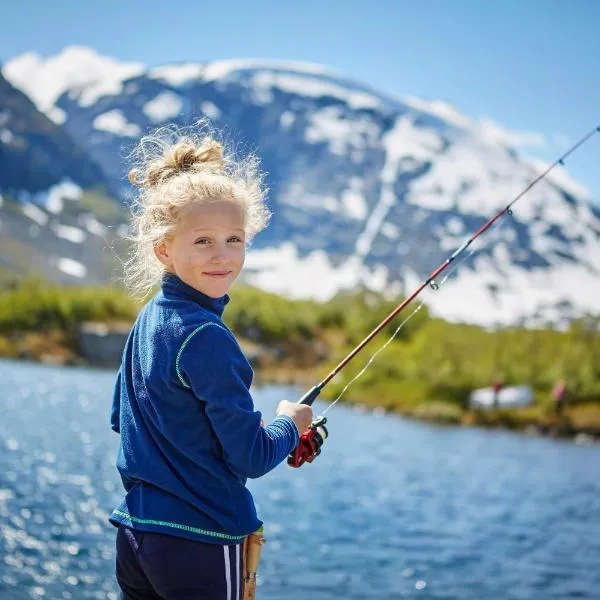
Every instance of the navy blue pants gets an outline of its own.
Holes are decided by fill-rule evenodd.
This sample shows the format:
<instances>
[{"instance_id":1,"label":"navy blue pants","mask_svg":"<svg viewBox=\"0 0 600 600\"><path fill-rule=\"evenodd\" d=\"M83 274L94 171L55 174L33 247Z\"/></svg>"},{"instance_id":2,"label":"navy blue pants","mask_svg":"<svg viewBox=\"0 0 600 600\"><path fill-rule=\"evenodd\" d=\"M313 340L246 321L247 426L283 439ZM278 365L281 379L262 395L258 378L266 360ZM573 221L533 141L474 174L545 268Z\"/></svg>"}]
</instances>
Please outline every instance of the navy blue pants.
<instances>
[{"instance_id":1,"label":"navy blue pants","mask_svg":"<svg viewBox=\"0 0 600 600\"><path fill-rule=\"evenodd\" d=\"M116 541L117 556L116 561L116 576L121 592L121 600L241 600L242 556L242 545L221 545L204 543L164 534L136 531L120 525Z\"/></svg>"}]
</instances>

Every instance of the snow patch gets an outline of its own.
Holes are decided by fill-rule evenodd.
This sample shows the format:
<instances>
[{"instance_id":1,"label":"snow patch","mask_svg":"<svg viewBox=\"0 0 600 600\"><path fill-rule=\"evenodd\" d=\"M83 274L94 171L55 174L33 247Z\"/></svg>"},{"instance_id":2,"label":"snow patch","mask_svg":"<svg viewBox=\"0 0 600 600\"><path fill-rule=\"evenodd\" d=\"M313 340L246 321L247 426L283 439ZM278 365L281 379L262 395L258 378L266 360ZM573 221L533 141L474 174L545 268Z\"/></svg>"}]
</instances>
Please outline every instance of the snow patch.
<instances>
[{"instance_id":1,"label":"snow patch","mask_svg":"<svg viewBox=\"0 0 600 600\"><path fill-rule=\"evenodd\" d=\"M144 105L143 112L155 123L160 123L175 117L180 113L183 107L183 103L180 97L176 94L170 91L164 91L156 96L155 98Z\"/></svg>"},{"instance_id":2,"label":"snow patch","mask_svg":"<svg viewBox=\"0 0 600 600\"><path fill-rule=\"evenodd\" d=\"M46 190L32 194L26 190L22 190L18 193L18 197L22 205L22 209L25 214L40 224L45 225L49 216L37 207L42 206L48 211L54 214L61 213L63 206L63 200L79 200L82 191L80 187L68 180L64 180L59 183Z\"/></svg>"},{"instance_id":3,"label":"snow patch","mask_svg":"<svg viewBox=\"0 0 600 600\"><path fill-rule=\"evenodd\" d=\"M591 192L584 186L571 177L563 166L557 165L546 177L548 180L553 182L567 192L576 196L582 199L591 200ZM531 157L522 157L521 160L531 166L538 175L546 171L550 164L542 160Z\"/></svg>"},{"instance_id":4,"label":"snow patch","mask_svg":"<svg viewBox=\"0 0 600 600\"><path fill-rule=\"evenodd\" d=\"M317 210L321 211L326 210L330 212L337 212L340 203L334 197L308 191L302 184L295 182L288 185L281 193L279 199L281 203L304 209Z\"/></svg>"},{"instance_id":5,"label":"snow patch","mask_svg":"<svg viewBox=\"0 0 600 600\"><path fill-rule=\"evenodd\" d=\"M0 131L0 142L7 145L11 143L15 137L13 133L9 130L9 129L5 128Z\"/></svg>"},{"instance_id":6,"label":"snow patch","mask_svg":"<svg viewBox=\"0 0 600 600\"><path fill-rule=\"evenodd\" d=\"M200 79L202 75L203 69L201 65L193 63L178 64L167 65L151 68L148 73L150 78L162 80L175 87L179 87L192 81Z\"/></svg>"},{"instance_id":7,"label":"snow patch","mask_svg":"<svg viewBox=\"0 0 600 600\"><path fill-rule=\"evenodd\" d=\"M58 237L65 239L73 243L82 243L86 239L86 235L82 230L78 228L57 223L52 223L51 228Z\"/></svg>"},{"instance_id":8,"label":"snow patch","mask_svg":"<svg viewBox=\"0 0 600 600\"><path fill-rule=\"evenodd\" d=\"M200 108L203 114L209 118L213 120L220 118L221 114L221 110L213 103L209 101L201 102Z\"/></svg>"},{"instance_id":9,"label":"snow patch","mask_svg":"<svg viewBox=\"0 0 600 600\"><path fill-rule=\"evenodd\" d=\"M359 220L363 220L367 217L368 211L368 206L361 191L362 181L358 178L353 178L350 183L352 186L344 191L341 196L341 200L344 210L344 215L348 216L353 219Z\"/></svg>"},{"instance_id":10,"label":"snow patch","mask_svg":"<svg viewBox=\"0 0 600 600\"><path fill-rule=\"evenodd\" d=\"M123 80L142 74L145 65L138 62L123 62L101 55L89 48L82 46L69 46L58 54L45 59L35 52L28 52L8 61L2 68L2 72L10 83L28 95L40 110L48 115L51 119L60 124L64 121L64 113L53 109L56 102L65 92L70 91L83 106L91 106L100 96L120 94L123 88Z\"/></svg>"},{"instance_id":11,"label":"snow patch","mask_svg":"<svg viewBox=\"0 0 600 600\"><path fill-rule=\"evenodd\" d=\"M501 144L511 147L531 146L529 147L545 147L547 143L545 136L538 132L526 132L506 129L487 116L474 119L469 118L452 105L446 102L438 100L425 100L410 96L403 99L406 104L420 111L433 115L454 126L474 133L490 144Z\"/></svg>"},{"instance_id":12,"label":"snow patch","mask_svg":"<svg viewBox=\"0 0 600 600\"><path fill-rule=\"evenodd\" d=\"M305 138L310 143L325 141L329 142L330 151L335 154L344 156L351 149L358 149L363 150L374 143L379 133L378 127L369 118L348 118L342 106L330 106L314 112L309 115L309 124L305 132Z\"/></svg>"},{"instance_id":13,"label":"snow patch","mask_svg":"<svg viewBox=\"0 0 600 600\"><path fill-rule=\"evenodd\" d=\"M57 214L61 212L63 207L63 200L69 200L74 201L78 200L81 196L82 191L80 187L70 181L65 180L49 189L45 198L43 196L38 198L39 203L45 206L48 211Z\"/></svg>"},{"instance_id":14,"label":"snow patch","mask_svg":"<svg viewBox=\"0 0 600 600\"><path fill-rule=\"evenodd\" d=\"M58 107L54 106L46 111L46 114L50 120L52 120L55 124L60 125L64 124L67 118L66 112Z\"/></svg>"},{"instance_id":15,"label":"snow patch","mask_svg":"<svg viewBox=\"0 0 600 600\"><path fill-rule=\"evenodd\" d=\"M299 74L283 74L266 71L261 71L252 77L253 88L267 90L277 88L287 93L313 98L332 97L346 103L353 109L378 108L382 107L382 101L375 96L367 93L348 89L334 83L314 78L306 77Z\"/></svg>"},{"instance_id":16,"label":"snow patch","mask_svg":"<svg viewBox=\"0 0 600 600\"><path fill-rule=\"evenodd\" d=\"M307 62L289 61L279 61L259 59L233 59L229 60L221 60L209 63L204 66L203 74L203 81L209 81L223 79L238 71L249 70L293 71L307 74L320 75L335 75L334 71L326 66Z\"/></svg>"},{"instance_id":17,"label":"snow patch","mask_svg":"<svg viewBox=\"0 0 600 600\"><path fill-rule=\"evenodd\" d=\"M262 250L251 250L247 255L245 277L251 284L272 292L283 294L293 298L311 298L324 302L341 290L351 290L360 285L365 285L376 291L383 291L387 278L387 269L382 266L372 269L366 268L358 257L352 256L344 263L336 267L331 264L325 252L318 250L300 259L294 244L284 242L281 246Z\"/></svg>"},{"instance_id":18,"label":"snow patch","mask_svg":"<svg viewBox=\"0 0 600 600\"><path fill-rule=\"evenodd\" d=\"M107 228L96 219L92 214L88 213L80 216L79 221L89 233L104 238L107 231Z\"/></svg>"},{"instance_id":19,"label":"snow patch","mask_svg":"<svg viewBox=\"0 0 600 600\"><path fill-rule=\"evenodd\" d=\"M490 268L489 258L479 257L476 270L464 269L457 271L457 277L449 280L436 292L428 293L425 300L432 313L453 321L466 321L486 326L514 324L522 319L527 319L539 311L541 306L555 307L560 300L569 300L580 310L597 315L600 311L600 278L597 273L592 273L585 266L569 263L555 264L552 269L538 269L533 271L507 263L503 265L505 276L500 283ZM495 300L491 298L489 286L495 286L497 290Z\"/></svg>"},{"instance_id":20,"label":"snow patch","mask_svg":"<svg viewBox=\"0 0 600 600\"><path fill-rule=\"evenodd\" d=\"M37 206L29 202L21 204L21 209L24 215L37 223L38 225L43 226L47 224L49 218L47 214Z\"/></svg>"},{"instance_id":21,"label":"snow patch","mask_svg":"<svg viewBox=\"0 0 600 600\"><path fill-rule=\"evenodd\" d=\"M406 104L420 111L431 114L461 128L469 128L472 122L471 119L462 113L452 105L446 102L438 100L429 101L410 96L402 99Z\"/></svg>"},{"instance_id":22,"label":"snow patch","mask_svg":"<svg viewBox=\"0 0 600 600\"><path fill-rule=\"evenodd\" d=\"M65 273L74 277L81 278L85 277L87 273L87 268L81 263L76 261L69 258L64 257L57 260L57 265L58 269Z\"/></svg>"},{"instance_id":23,"label":"snow patch","mask_svg":"<svg viewBox=\"0 0 600 600\"><path fill-rule=\"evenodd\" d=\"M295 120L295 116L293 112L291 111L285 111L281 114L280 119L280 123L282 127L282 128L287 129L292 125Z\"/></svg>"},{"instance_id":24,"label":"snow patch","mask_svg":"<svg viewBox=\"0 0 600 600\"><path fill-rule=\"evenodd\" d=\"M506 151L501 147L492 146L484 142L465 135L457 138L444 152L429 158L432 166L424 175L412 182L406 198L408 202L432 210L452 210L456 207L461 213L490 216L508 203L524 188L527 182L527 174L517 161L506 161ZM490 170L490 165L494 165L496 171Z\"/></svg>"},{"instance_id":25,"label":"snow patch","mask_svg":"<svg viewBox=\"0 0 600 600\"><path fill-rule=\"evenodd\" d=\"M391 239L397 239L400 234L398 227L393 224L388 222L384 222L381 227L381 233L387 237Z\"/></svg>"},{"instance_id":26,"label":"snow patch","mask_svg":"<svg viewBox=\"0 0 600 600\"><path fill-rule=\"evenodd\" d=\"M420 126L415 126L413 117L404 116L396 120L393 128L385 134L382 140L382 145L386 153L386 160L381 179L386 183L391 184L395 183L397 176L404 170L402 164L406 159L410 159L409 166L414 168L414 160L420 163L429 161L441 151L443 144L441 137L435 130L424 128Z\"/></svg>"},{"instance_id":27,"label":"snow patch","mask_svg":"<svg viewBox=\"0 0 600 600\"><path fill-rule=\"evenodd\" d=\"M416 128L411 117L404 116L396 120L394 127L383 136L382 145L386 151L386 157L381 176L382 184L379 202L371 213L364 229L357 240L355 248L355 252L362 257L366 256L370 250L373 240L381 228L390 209L397 201L394 186L402 169L402 162L407 155L417 160L422 159L424 160L440 147L441 141L438 135L426 129Z\"/></svg>"},{"instance_id":28,"label":"snow patch","mask_svg":"<svg viewBox=\"0 0 600 600\"><path fill-rule=\"evenodd\" d=\"M93 122L93 126L97 129L122 136L132 137L136 137L140 135L141 131L138 125L128 122L120 110L111 110L96 117Z\"/></svg>"},{"instance_id":29,"label":"snow patch","mask_svg":"<svg viewBox=\"0 0 600 600\"><path fill-rule=\"evenodd\" d=\"M546 146L546 140L544 135L538 132L525 132L510 130L501 126L491 119L487 117L482 117L475 122L472 129L482 139L491 144L503 144L510 147L530 146L531 147L542 147Z\"/></svg>"},{"instance_id":30,"label":"snow patch","mask_svg":"<svg viewBox=\"0 0 600 600\"><path fill-rule=\"evenodd\" d=\"M464 223L459 217L452 216L447 219L445 223L446 229L450 234L455 235L460 235L465 233L465 228Z\"/></svg>"}]
</instances>

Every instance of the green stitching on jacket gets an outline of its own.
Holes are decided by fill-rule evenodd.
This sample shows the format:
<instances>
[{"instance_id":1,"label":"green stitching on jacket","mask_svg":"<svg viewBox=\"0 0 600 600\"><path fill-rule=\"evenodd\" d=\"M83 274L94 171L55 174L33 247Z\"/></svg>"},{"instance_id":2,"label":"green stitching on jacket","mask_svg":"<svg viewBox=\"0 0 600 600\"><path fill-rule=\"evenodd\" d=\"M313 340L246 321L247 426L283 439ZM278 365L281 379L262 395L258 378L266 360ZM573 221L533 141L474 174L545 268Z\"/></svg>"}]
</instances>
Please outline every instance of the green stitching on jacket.
<instances>
[{"instance_id":1,"label":"green stitching on jacket","mask_svg":"<svg viewBox=\"0 0 600 600\"><path fill-rule=\"evenodd\" d=\"M198 332L208 326L212 325L222 329L228 333L227 329L217 323L211 322L206 322L197 328L187 336L180 348L177 355L176 360L176 369L177 375L181 383L185 388L190 389L191 387L184 379L181 373L179 366L180 359L183 352L185 348L193 336Z\"/></svg>"},{"instance_id":2,"label":"green stitching on jacket","mask_svg":"<svg viewBox=\"0 0 600 600\"><path fill-rule=\"evenodd\" d=\"M214 532L193 527L181 524L169 522L150 519L144 519L132 516L125 512L115 509L112 513L138 523L145 524L169 527L203 535L215 537L228 540L240 540L247 536L244 535L236 536L218 532Z\"/></svg>"}]
</instances>

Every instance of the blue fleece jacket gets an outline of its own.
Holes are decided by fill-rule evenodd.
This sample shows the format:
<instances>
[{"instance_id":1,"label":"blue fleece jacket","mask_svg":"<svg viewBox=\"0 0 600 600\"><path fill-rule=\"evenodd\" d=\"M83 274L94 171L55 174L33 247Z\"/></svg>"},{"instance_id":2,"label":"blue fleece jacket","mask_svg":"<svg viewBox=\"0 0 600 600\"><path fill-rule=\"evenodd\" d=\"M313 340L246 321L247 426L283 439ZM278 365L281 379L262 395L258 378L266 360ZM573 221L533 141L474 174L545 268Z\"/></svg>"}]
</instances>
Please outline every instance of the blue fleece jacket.
<instances>
[{"instance_id":1,"label":"blue fleece jacket","mask_svg":"<svg viewBox=\"0 0 600 600\"><path fill-rule=\"evenodd\" d=\"M112 523L146 531L153 531L217 544L234 544L261 526L251 495L245 485L248 478L260 477L282 462L298 443L298 431L290 417L281 416L265 427L261 427L261 413L255 410L249 389L254 374L232 333L222 322L221 315L230 297L214 299L192 288L173 275L165 275L158 293L141 311L128 337L116 383L111 421L113 429L121 435L117 465L127 494L109 517Z\"/></svg>"}]
</instances>

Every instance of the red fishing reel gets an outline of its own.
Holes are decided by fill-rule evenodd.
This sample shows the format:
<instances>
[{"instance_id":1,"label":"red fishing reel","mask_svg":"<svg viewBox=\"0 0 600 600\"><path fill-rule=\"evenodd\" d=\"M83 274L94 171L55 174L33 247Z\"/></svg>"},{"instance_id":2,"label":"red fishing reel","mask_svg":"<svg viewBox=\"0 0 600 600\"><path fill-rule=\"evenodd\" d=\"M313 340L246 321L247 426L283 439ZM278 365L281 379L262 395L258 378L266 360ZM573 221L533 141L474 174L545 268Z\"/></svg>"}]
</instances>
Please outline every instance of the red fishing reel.
<instances>
[{"instance_id":1,"label":"red fishing reel","mask_svg":"<svg viewBox=\"0 0 600 600\"><path fill-rule=\"evenodd\" d=\"M289 466L297 468L301 466L306 462L312 462L315 457L319 455L321 451L321 447L328 436L328 432L325 424L327 421L326 417L320 417L311 423L309 429L300 436L298 445L288 457L287 462Z\"/></svg>"}]
</instances>

